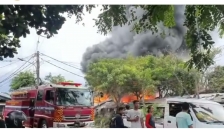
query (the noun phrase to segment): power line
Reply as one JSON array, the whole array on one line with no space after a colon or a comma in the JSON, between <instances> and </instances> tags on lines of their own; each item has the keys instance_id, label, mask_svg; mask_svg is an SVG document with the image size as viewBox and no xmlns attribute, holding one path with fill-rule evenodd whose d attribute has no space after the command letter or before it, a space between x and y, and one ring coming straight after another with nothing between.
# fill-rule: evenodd
<instances>
[{"instance_id":1,"label":"power line","mask_svg":"<svg viewBox=\"0 0 224 129\"><path fill-rule=\"evenodd\" d=\"M18 62L20 61L16 61L14 62L13 62L9 64L2 66L0 68L3 68L9 66Z\"/></svg>"},{"instance_id":2,"label":"power line","mask_svg":"<svg viewBox=\"0 0 224 129\"><path fill-rule=\"evenodd\" d=\"M70 64L75 64L73 65L77 64L75 65L79 64L80 66L80 63L76 62L72 62L64 61L60 61L62 62Z\"/></svg>"},{"instance_id":3,"label":"power line","mask_svg":"<svg viewBox=\"0 0 224 129\"><path fill-rule=\"evenodd\" d=\"M65 69L58 66L54 64L49 62L50 61L47 61L42 58L41 57L42 60L58 68L70 73L77 76L84 78L83 76L76 74Z\"/></svg>"},{"instance_id":4,"label":"power line","mask_svg":"<svg viewBox=\"0 0 224 129\"><path fill-rule=\"evenodd\" d=\"M33 61L32 63L30 63L25 67L23 67L25 68L21 70L17 73L22 72L22 70L28 69L32 67L33 65L32 64L33 62L33 64L37 62ZM5 83L6 85L8 81L9 83L10 79L11 79L16 76L13 76L6 81L0 84L1 85L0 88L6 86ZM43 63L43 61L42 61L40 65L44 64ZM32 72L35 73L37 71ZM16 74L18 73L14 74L14 75L18 75ZM9 85L7 85L7 86L8 86Z\"/></svg>"},{"instance_id":5,"label":"power line","mask_svg":"<svg viewBox=\"0 0 224 129\"><path fill-rule=\"evenodd\" d=\"M81 69L81 65L82 64L78 63L73 62L75 63L69 62L67 62L61 61L65 63L73 66Z\"/></svg>"},{"instance_id":6,"label":"power line","mask_svg":"<svg viewBox=\"0 0 224 129\"><path fill-rule=\"evenodd\" d=\"M0 84L2 85L0 87L5 86L3 85L7 84L8 80L9 82L14 76L15 78L15 74L16 76L19 72L23 72L21 71L27 69L25 68L29 68L33 65L29 64L28 65L16 73L12 74L14 75L4 80L4 83L3 80ZM3 83L2 84L2 82L3 82Z\"/></svg>"},{"instance_id":7,"label":"power line","mask_svg":"<svg viewBox=\"0 0 224 129\"><path fill-rule=\"evenodd\" d=\"M65 63L54 58L49 56L42 53L40 54L44 56L45 56L59 62L66 65L71 67L82 71L82 69L75 67L71 65Z\"/></svg>"},{"instance_id":8,"label":"power line","mask_svg":"<svg viewBox=\"0 0 224 129\"><path fill-rule=\"evenodd\" d=\"M61 62L74 66L79 68L81 65L80 63L75 62L71 62L61 61Z\"/></svg>"},{"instance_id":9,"label":"power line","mask_svg":"<svg viewBox=\"0 0 224 129\"><path fill-rule=\"evenodd\" d=\"M6 78L2 81L1 80L0 84L5 81L7 80L15 74L17 74L19 71L27 62L26 62L16 70ZM29 62L33 57L33 56L28 60ZM22 71L24 69L23 67ZM30 65L31 65L31 64L30 63Z\"/></svg>"},{"instance_id":10,"label":"power line","mask_svg":"<svg viewBox=\"0 0 224 129\"><path fill-rule=\"evenodd\" d=\"M21 67L11 74L6 78L0 82L0 85L3 81L4 82L12 78L12 77L20 72L29 66L33 66L30 64L28 64L28 65L21 69L20 70ZM24 66L24 65L23 64L23 66Z\"/></svg>"},{"instance_id":11,"label":"power line","mask_svg":"<svg viewBox=\"0 0 224 129\"><path fill-rule=\"evenodd\" d=\"M71 64L76 62L68 62L62 61L58 63L64 62L62 63L65 63L67 65L71 65L70 68L72 66L78 68L80 69L78 70L81 70L80 66L73 64ZM46 61L52 62L54 60L48 60ZM78 63L77 62L77 64L78 64Z\"/></svg>"},{"instance_id":12,"label":"power line","mask_svg":"<svg viewBox=\"0 0 224 129\"><path fill-rule=\"evenodd\" d=\"M34 54L31 55L24 58L20 58L23 59L30 57L32 58L32 57ZM4 75L0 76L0 77L8 75L10 72L5 73ZM21 60L20 59L20 61L21 61Z\"/></svg>"},{"instance_id":13,"label":"power line","mask_svg":"<svg viewBox=\"0 0 224 129\"><path fill-rule=\"evenodd\" d=\"M20 61L17 59L15 60L0 60L0 62L11 62ZM30 57L34 55L34 54L27 56L23 58L20 59L25 59Z\"/></svg>"},{"instance_id":14,"label":"power line","mask_svg":"<svg viewBox=\"0 0 224 129\"><path fill-rule=\"evenodd\" d=\"M1 62L14 62L19 60L1 60Z\"/></svg>"},{"instance_id":15,"label":"power line","mask_svg":"<svg viewBox=\"0 0 224 129\"><path fill-rule=\"evenodd\" d=\"M14 75L12 76L6 80L2 83L0 83L2 85L0 87L5 86L3 85L7 84L8 80L9 82L11 78L12 79L14 76L15 78L15 74L16 75L20 72L21 72L27 68L33 67L31 66L33 65L29 64L28 65L24 67L24 68L17 72L18 73L12 74Z\"/></svg>"}]
</instances>

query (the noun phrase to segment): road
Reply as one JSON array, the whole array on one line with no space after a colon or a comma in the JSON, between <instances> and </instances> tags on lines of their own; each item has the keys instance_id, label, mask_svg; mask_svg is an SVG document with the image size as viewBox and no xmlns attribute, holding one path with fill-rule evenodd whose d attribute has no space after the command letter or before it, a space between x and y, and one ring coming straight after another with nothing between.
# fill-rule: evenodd
<instances>
[{"instance_id":1,"label":"road","mask_svg":"<svg viewBox=\"0 0 224 129\"><path fill-rule=\"evenodd\" d=\"M126 120L128 119L124 118L123 119L124 125L130 128L131 127L131 123ZM87 128L94 128L94 122L92 121L91 123L90 121L86 127ZM156 123L156 128L163 128L163 125L159 124ZM145 126L145 128L146 128L146 127Z\"/></svg>"},{"instance_id":2,"label":"road","mask_svg":"<svg viewBox=\"0 0 224 129\"><path fill-rule=\"evenodd\" d=\"M126 120L128 119L124 118L123 121L125 126L129 127L130 128L131 127L131 123ZM159 124L156 123L156 128L163 128L163 125ZM146 128L146 127L145 126L145 128Z\"/></svg>"}]
</instances>

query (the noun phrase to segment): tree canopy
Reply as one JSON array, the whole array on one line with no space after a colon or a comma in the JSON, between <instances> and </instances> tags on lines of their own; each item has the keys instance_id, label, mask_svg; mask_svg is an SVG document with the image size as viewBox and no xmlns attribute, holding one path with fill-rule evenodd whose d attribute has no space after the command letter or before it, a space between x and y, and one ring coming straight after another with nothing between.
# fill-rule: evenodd
<instances>
[{"instance_id":1,"label":"tree canopy","mask_svg":"<svg viewBox=\"0 0 224 129\"><path fill-rule=\"evenodd\" d=\"M33 72L29 71L24 71L26 72L21 72L13 78L11 84L10 83L11 90L15 90L23 87L34 86L35 84L35 74ZM66 81L65 77L59 74L59 75L54 76L50 73L46 76L45 77L45 81L49 81L47 82L55 84L61 82L71 82L73 81L67 80Z\"/></svg>"},{"instance_id":2,"label":"tree canopy","mask_svg":"<svg viewBox=\"0 0 224 129\"><path fill-rule=\"evenodd\" d=\"M26 72L21 72L13 78L11 84L10 83L11 89L11 90L15 90L23 87L31 86L35 85L35 76L33 72L29 71L24 71Z\"/></svg>"},{"instance_id":3,"label":"tree canopy","mask_svg":"<svg viewBox=\"0 0 224 129\"><path fill-rule=\"evenodd\" d=\"M20 47L20 43L19 38L23 36L24 37L30 33L29 28L35 28L38 35L45 35L49 38L56 34L62 26L66 20L64 15L61 14L67 13L69 17L75 14L77 23L82 21L84 14L85 8L90 14L92 9L99 6L91 5L2 5L0 8L1 17L0 18L1 22L0 23L1 28L0 31L0 60L7 57L13 57L17 53L16 49ZM189 48L191 52L191 58L188 63L188 67L191 68L195 67L199 70L205 69L213 63L213 61L209 54L211 51L211 47L214 43L214 42L209 32L218 27L220 36L223 36L224 32L224 23L223 19L224 11L224 6L220 5L185 5L185 21L183 26L187 27L186 41ZM103 5L100 13L97 19L95 19L95 24L98 28L98 32L102 34L107 34L111 31L113 26L122 26L126 24L134 24L133 29L136 33L141 33L147 30L151 30L154 33L158 33L159 28L157 23L161 23L168 28L172 28L175 24L174 13L174 5L137 5L133 6L132 14L132 18L126 18L126 5ZM146 11L139 19L134 14L136 13L133 8L140 8ZM200 50L201 46L205 51ZM162 32L166 34L168 33Z\"/></svg>"},{"instance_id":4,"label":"tree canopy","mask_svg":"<svg viewBox=\"0 0 224 129\"><path fill-rule=\"evenodd\" d=\"M136 68L133 67L129 65L121 65L125 62L124 61L123 59L105 59L95 63L91 64L87 73L86 78L88 82L88 84L92 86L92 88L96 91L100 91L105 93L106 94L110 94L110 97L114 99L117 104L119 104L121 98L126 92L126 85L129 85L134 82L130 79L136 78L136 76L135 72L137 71Z\"/></svg>"},{"instance_id":5,"label":"tree canopy","mask_svg":"<svg viewBox=\"0 0 224 129\"><path fill-rule=\"evenodd\" d=\"M1 5L0 8L0 43L0 60L7 57L14 57L14 54L17 54L16 48L20 47L20 42L19 38L23 36L23 37L27 37L25 36L30 33L29 29L31 28L35 28L38 35L46 36L48 38L52 37L53 35L58 33L58 31L62 26L66 20L65 15L61 15L66 12L70 18L73 15L77 16L76 17L76 21L78 22L82 20L82 16L84 15L84 10L85 8L87 12L91 11L92 6L90 5L87 6L83 5Z\"/></svg>"},{"instance_id":6,"label":"tree canopy","mask_svg":"<svg viewBox=\"0 0 224 129\"><path fill-rule=\"evenodd\" d=\"M208 87L206 87L210 89L209 90L216 92L220 92L224 90L224 66L216 66L214 69L214 71L210 71L212 72L208 73L207 77L208 81Z\"/></svg>"},{"instance_id":7,"label":"tree canopy","mask_svg":"<svg viewBox=\"0 0 224 129\"><path fill-rule=\"evenodd\" d=\"M65 77L60 74L55 76L51 76L53 75L50 73L49 74L45 76L45 80L51 83L56 84L60 82L73 82L70 80L66 80Z\"/></svg>"},{"instance_id":8,"label":"tree canopy","mask_svg":"<svg viewBox=\"0 0 224 129\"><path fill-rule=\"evenodd\" d=\"M150 95L152 92L153 94L157 91L160 93L160 97L191 94L194 93L195 85L196 85L197 77L196 73L192 70L189 72L184 66L184 62L175 58L171 56L156 57L152 56L138 57L132 57L130 56L124 59L101 59L94 63L90 64L90 65L85 77L88 83L95 91L99 91L109 95L112 99L113 98L118 104L123 95L127 94L131 94L135 95L139 100L145 95Z\"/></svg>"},{"instance_id":9,"label":"tree canopy","mask_svg":"<svg viewBox=\"0 0 224 129\"><path fill-rule=\"evenodd\" d=\"M224 6L220 5L185 5L185 21L183 26L187 26L186 41L189 48L191 53L191 58L188 62L188 68L192 68L196 67L198 70L202 70L213 64L213 60L209 55L211 51L211 47L214 43L211 36L211 35L208 33L218 27L220 36L222 37L224 33L224 23L223 19L224 11ZM174 5L137 5L132 7L138 8L142 8L146 12L138 19L134 14L136 13L133 8L132 12L131 10L132 16L129 20L126 16L126 5L103 5L103 11L98 17L98 19L95 19L97 28L98 26L98 32L103 34L107 34L111 31L113 26L122 26L128 24L134 23L133 29L136 33L140 33L150 29L153 33L157 33L159 29L158 23L163 23L164 26L171 28L175 26L174 11ZM201 46L205 51L201 51ZM164 31L161 32L164 33Z\"/></svg>"}]
</instances>

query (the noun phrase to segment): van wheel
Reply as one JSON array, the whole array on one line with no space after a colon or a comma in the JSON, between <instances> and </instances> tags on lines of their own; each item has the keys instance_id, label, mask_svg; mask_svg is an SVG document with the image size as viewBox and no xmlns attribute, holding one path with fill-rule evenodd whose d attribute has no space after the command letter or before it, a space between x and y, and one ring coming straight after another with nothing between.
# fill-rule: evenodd
<instances>
[{"instance_id":1,"label":"van wheel","mask_svg":"<svg viewBox=\"0 0 224 129\"><path fill-rule=\"evenodd\" d=\"M46 120L42 120L41 124L41 128L48 128Z\"/></svg>"}]
</instances>

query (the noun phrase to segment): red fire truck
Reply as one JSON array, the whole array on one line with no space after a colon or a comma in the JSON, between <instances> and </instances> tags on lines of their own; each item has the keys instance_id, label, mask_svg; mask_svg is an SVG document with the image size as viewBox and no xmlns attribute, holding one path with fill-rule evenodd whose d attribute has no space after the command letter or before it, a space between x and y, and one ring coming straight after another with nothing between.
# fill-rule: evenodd
<instances>
[{"instance_id":1,"label":"red fire truck","mask_svg":"<svg viewBox=\"0 0 224 129\"><path fill-rule=\"evenodd\" d=\"M27 120L24 122L24 126L30 128L52 128L50 127L59 128L64 128L85 127L88 123L92 123L94 118L93 97L93 92L87 88L81 86L81 84L75 83L61 82L63 83L55 84L42 85L37 88L39 89L31 88L21 89L12 93L11 95L12 99L6 102L5 109L3 113L4 119L10 113L14 111L21 111L27 116Z\"/></svg>"}]
</instances>

